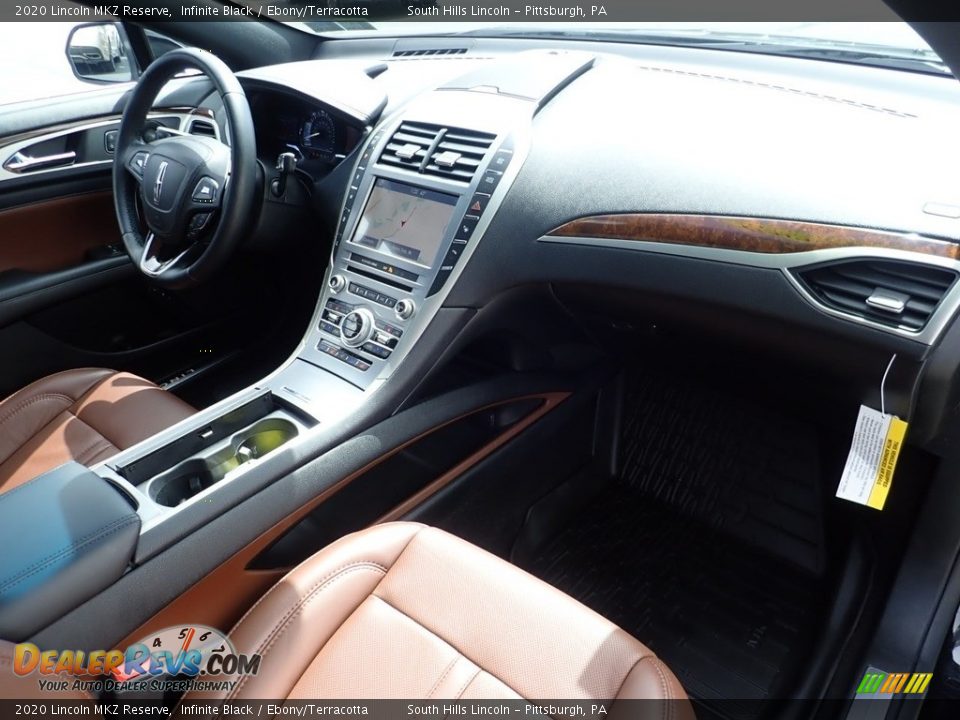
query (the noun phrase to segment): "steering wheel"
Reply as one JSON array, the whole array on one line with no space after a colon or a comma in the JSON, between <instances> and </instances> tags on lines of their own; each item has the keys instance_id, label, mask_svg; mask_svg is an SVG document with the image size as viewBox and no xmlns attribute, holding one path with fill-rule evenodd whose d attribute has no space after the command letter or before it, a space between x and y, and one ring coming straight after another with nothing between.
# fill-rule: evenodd
<instances>
[{"instance_id":1,"label":"steering wheel","mask_svg":"<svg viewBox=\"0 0 960 720\"><path fill-rule=\"evenodd\" d=\"M147 68L132 91L122 117L116 145L113 178L114 202L124 247L141 272L163 286L177 288L199 284L224 265L243 239L254 207L257 172L255 133L249 105L240 83L227 65L210 53L194 49L177 49L164 54ZM142 136L148 112L165 83L186 67L198 70L209 78L222 98L230 140L229 146L216 139L160 128L158 134L168 135L148 142ZM137 212L136 194L140 197L147 232L144 238Z\"/></svg>"}]
</instances>

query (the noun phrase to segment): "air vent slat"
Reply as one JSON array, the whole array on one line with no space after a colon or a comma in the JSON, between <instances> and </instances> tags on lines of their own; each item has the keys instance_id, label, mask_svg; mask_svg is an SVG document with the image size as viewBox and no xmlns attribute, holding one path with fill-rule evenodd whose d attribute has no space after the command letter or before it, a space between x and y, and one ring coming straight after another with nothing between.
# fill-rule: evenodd
<instances>
[{"instance_id":1,"label":"air vent slat","mask_svg":"<svg viewBox=\"0 0 960 720\"><path fill-rule=\"evenodd\" d=\"M943 283L925 282L921 279L913 279L905 275L901 276L894 275L887 272L870 272L854 269L844 271L845 277L858 282L873 289L877 287L884 287L906 293L912 296L922 296L937 302L950 285L950 281Z\"/></svg>"},{"instance_id":2,"label":"air vent slat","mask_svg":"<svg viewBox=\"0 0 960 720\"><path fill-rule=\"evenodd\" d=\"M438 145L438 150L443 151L451 151L478 158L482 158L485 154L489 146L481 147L472 146L448 141L446 136Z\"/></svg>"},{"instance_id":3,"label":"air vent slat","mask_svg":"<svg viewBox=\"0 0 960 720\"><path fill-rule=\"evenodd\" d=\"M852 260L839 262L803 269L797 273L802 283L813 296L824 305L835 310L893 328L905 328L916 331L924 328L947 293L957 280L957 271L902 261L872 260ZM878 307L876 301L867 302L875 294L890 296L903 302L901 312Z\"/></svg>"},{"instance_id":4,"label":"air vent slat","mask_svg":"<svg viewBox=\"0 0 960 720\"><path fill-rule=\"evenodd\" d=\"M379 162L385 164L417 171L438 136L442 131L442 127L421 123L403 122L390 139L380 156Z\"/></svg>"},{"instance_id":5,"label":"air vent slat","mask_svg":"<svg viewBox=\"0 0 960 720\"><path fill-rule=\"evenodd\" d=\"M388 142L379 159L380 163L396 167L402 167L420 173L465 183L470 183L480 168L496 137L494 134L458 128L448 128L424 123L402 122Z\"/></svg>"}]
</instances>

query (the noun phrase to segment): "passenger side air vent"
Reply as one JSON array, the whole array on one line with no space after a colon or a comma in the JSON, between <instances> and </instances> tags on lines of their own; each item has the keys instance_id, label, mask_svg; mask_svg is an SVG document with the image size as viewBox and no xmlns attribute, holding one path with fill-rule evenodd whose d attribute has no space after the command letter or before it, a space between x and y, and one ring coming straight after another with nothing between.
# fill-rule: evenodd
<instances>
[{"instance_id":1,"label":"passenger side air vent","mask_svg":"<svg viewBox=\"0 0 960 720\"><path fill-rule=\"evenodd\" d=\"M854 260L817 266L798 271L797 275L805 288L822 304L834 310L894 328L918 331L925 327L939 304L957 279L957 273L952 270L907 262L880 260Z\"/></svg>"},{"instance_id":2,"label":"passenger side air vent","mask_svg":"<svg viewBox=\"0 0 960 720\"><path fill-rule=\"evenodd\" d=\"M217 137L216 129L212 121L194 119L190 121L189 130L189 134L199 136L204 136L213 138Z\"/></svg>"},{"instance_id":3,"label":"passenger side air vent","mask_svg":"<svg viewBox=\"0 0 960 720\"><path fill-rule=\"evenodd\" d=\"M466 183L471 181L482 163L485 155L496 138L494 134L462 129L442 127L423 123L403 122L394 134L381 154L379 162L391 166L405 168L419 173L451 179Z\"/></svg>"},{"instance_id":4,"label":"passenger side air vent","mask_svg":"<svg viewBox=\"0 0 960 720\"><path fill-rule=\"evenodd\" d=\"M419 172L421 166L443 129L438 126L421 123L403 122L394 134L381 154L379 161L384 164L408 169Z\"/></svg>"}]
</instances>

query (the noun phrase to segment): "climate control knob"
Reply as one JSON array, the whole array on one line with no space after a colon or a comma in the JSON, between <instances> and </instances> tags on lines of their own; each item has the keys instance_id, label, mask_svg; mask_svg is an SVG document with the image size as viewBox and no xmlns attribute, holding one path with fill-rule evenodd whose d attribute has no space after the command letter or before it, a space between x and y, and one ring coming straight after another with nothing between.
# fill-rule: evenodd
<instances>
[{"instance_id":1,"label":"climate control knob","mask_svg":"<svg viewBox=\"0 0 960 720\"><path fill-rule=\"evenodd\" d=\"M398 301L395 307L395 311L398 317L404 320L411 318L414 315L416 308L414 301L410 299L403 299Z\"/></svg>"},{"instance_id":2,"label":"climate control knob","mask_svg":"<svg viewBox=\"0 0 960 720\"><path fill-rule=\"evenodd\" d=\"M341 275L332 275L328 282L330 290L335 294L341 292L346 287L347 283L346 279Z\"/></svg>"},{"instance_id":3,"label":"climate control knob","mask_svg":"<svg viewBox=\"0 0 960 720\"><path fill-rule=\"evenodd\" d=\"M343 343L351 347L358 347L367 341L371 336L375 328L375 318L368 309L360 308L352 311L345 315L340 326L341 335Z\"/></svg>"}]
</instances>

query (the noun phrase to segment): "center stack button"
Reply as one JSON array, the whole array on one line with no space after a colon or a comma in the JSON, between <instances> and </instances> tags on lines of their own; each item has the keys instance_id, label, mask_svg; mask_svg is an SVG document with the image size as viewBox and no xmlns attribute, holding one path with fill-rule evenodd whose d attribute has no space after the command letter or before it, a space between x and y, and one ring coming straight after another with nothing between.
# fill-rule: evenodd
<instances>
[{"instance_id":1,"label":"center stack button","mask_svg":"<svg viewBox=\"0 0 960 720\"><path fill-rule=\"evenodd\" d=\"M342 341L350 347L359 347L370 338L375 328L375 319L372 313L363 307L352 311L343 318L340 328Z\"/></svg>"}]
</instances>

